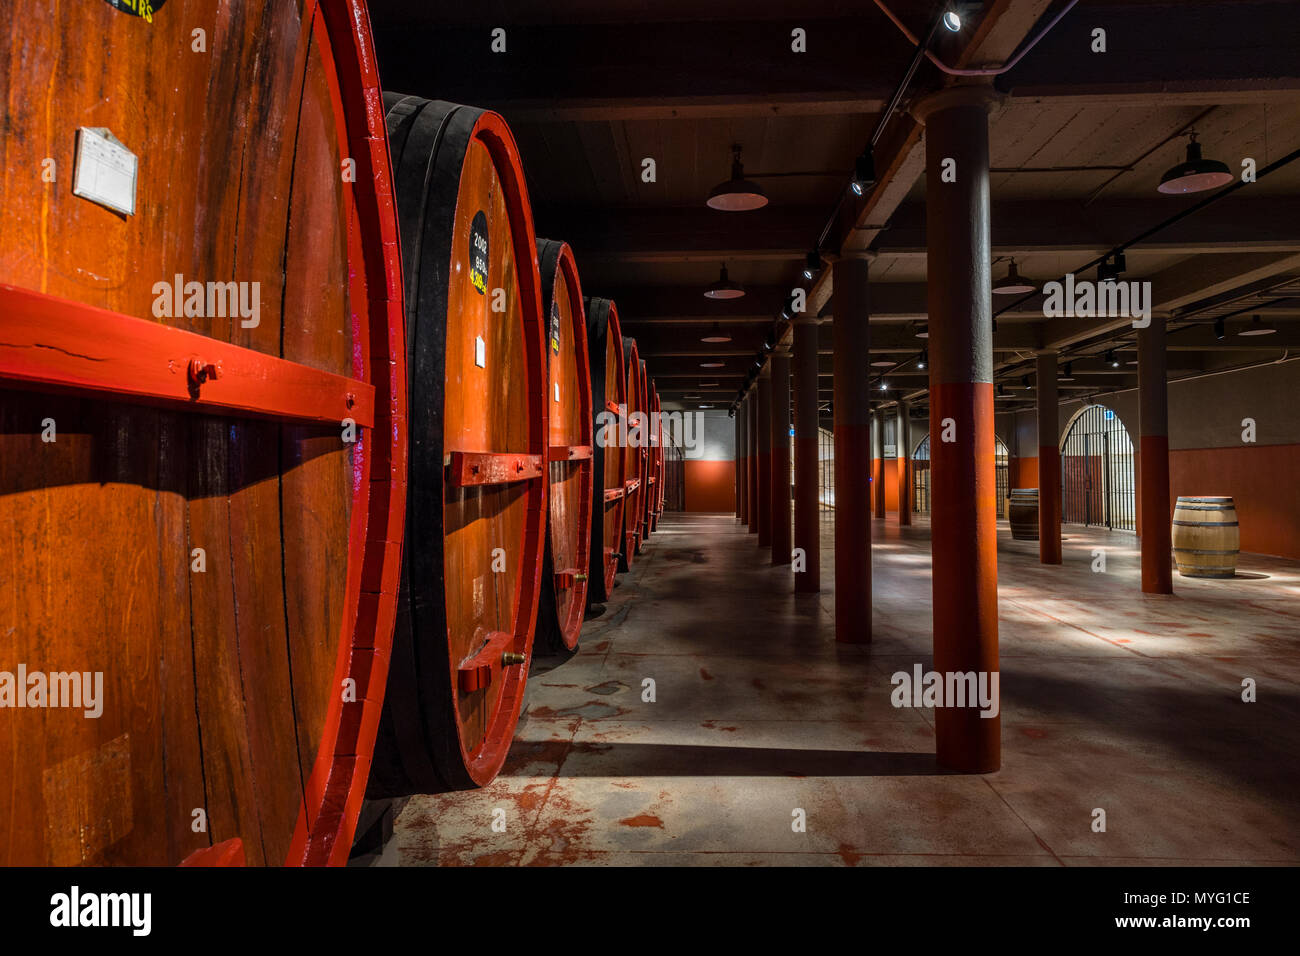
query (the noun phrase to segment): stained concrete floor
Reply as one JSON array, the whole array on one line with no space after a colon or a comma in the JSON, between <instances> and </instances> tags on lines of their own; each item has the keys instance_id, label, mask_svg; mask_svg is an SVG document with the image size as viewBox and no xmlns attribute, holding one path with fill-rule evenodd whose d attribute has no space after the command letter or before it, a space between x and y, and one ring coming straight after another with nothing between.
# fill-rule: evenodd
<instances>
[{"instance_id":1,"label":"stained concrete floor","mask_svg":"<svg viewBox=\"0 0 1300 956\"><path fill-rule=\"evenodd\" d=\"M398 817L379 865L972 865L1297 864L1300 850L1300 563L1243 554L1235 581L1196 581L1175 576L1175 597L1141 596L1133 535L1067 527L1063 566L1040 566L1036 543L1012 541L1004 521L998 529L1003 769L983 776L942 774L935 766L932 711L891 706L891 673L930 663L931 586L928 525L900 529L894 518L874 522L874 644L850 647L833 642L832 527L823 523L823 593L794 596L789 568L770 568L767 553L727 515L667 515L601 617L586 622L579 654L552 669L535 668L515 744L501 777L485 790L411 798ZM1258 702L1241 701L1243 678L1257 681ZM1107 549L1107 572L1093 573L1093 548ZM1093 831L1094 808L1106 810L1106 832ZM806 833L791 828L796 808L806 815ZM643 701L644 680L655 681L655 702Z\"/></svg>"}]
</instances>

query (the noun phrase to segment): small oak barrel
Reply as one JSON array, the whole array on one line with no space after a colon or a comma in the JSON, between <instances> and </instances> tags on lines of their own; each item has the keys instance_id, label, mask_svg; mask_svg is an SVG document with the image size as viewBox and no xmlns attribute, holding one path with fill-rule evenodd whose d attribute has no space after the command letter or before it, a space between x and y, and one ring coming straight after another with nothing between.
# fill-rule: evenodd
<instances>
[{"instance_id":1,"label":"small oak barrel","mask_svg":"<svg viewBox=\"0 0 1300 956\"><path fill-rule=\"evenodd\" d=\"M0 681L36 707L0 709L0 863L4 865L173 865L185 860L242 859L253 865L342 863L348 858L382 703L400 570L405 488L404 336L390 168L366 8L359 0L246 0L237 6L201 3L85 4L8 17L0 28L0 61L12 82L4 110L0 289ZM208 52L191 55L192 31L206 29Z\"/></svg>"},{"instance_id":2,"label":"small oak barrel","mask_svg":"<svg viewBox=\"0 0 1300 956\"><path fill-rule=\"evenodd\" d=\"M1232 497L1200 497L1178 496L1172 523L1172 538L1174 559L1181 575L1188 577L1213 578L1231 578L1235 576L1240 543L1238 518Z\"/></svg>"},{"instance_id":3,"label":"small oak barrel","mask_svg":"<svg viewBox=\"0 0 1300 956\"><path fill-rule=\"evenodd\" d=\"M537 653L560 653L575 650L587 602L593 512L592 493L593 430L594 422L585 312L575 260L567 243L538 239L539 264L548 320L549 496L548 521L536 640Z\"/></svg>"},{"instance_id":4,"label":"small oak barrel","mask_svg":"<svg viewBox=\"0 0 1300 956\"><path fill-rule=\"evenodd\" d=\"M374 798L481 786L493 779L505 759L518 718L536 623L542 565L548 469L546 335L531 209L517 148L507 124L495 112L386 92L384 102L394 168L407 317L410 421L409 490L402 584L386 698L368 792Z\"/></svg>"},{"instance_id":5,"label":"small oak barrel","mask_svg":"<svg viewBox=\"0 0 1300 956\"><path fill-rule=\"evenodd\" d=\"M635 340L626 336L623 341L627 381L624 440L626 504L624 510L623 543L620 571L629 571L640 548L646 495L646 468L648 454L645 446L648 438L644 369Z\"/></svg>"},{"instance_id":6,"label":"small oak barrel","mask_svg":"<svg viewBox=\"0 0 1300 956\"><path fill-rule=\"evenodd\" d=\"M593 469L593 512L588 602L595 603L606 601L612 591L622 555L622 532L626 493L625 481L626 465L625 451L620 443L621 409L626 403L627 384L623 343L616 305L609 299L593 297L586 300L588 350L591 372L592 407L596 417Z\"/></svg>"},{"instance_id":7,"label":"small oak barrel","mask_svg":"<svg viewBox=\"0 0 1300 956\"><path fill-rule=\"evenodd\" d=\"M1039 489L1012 489L1009 499L1008 512L1010 528L1014 539L1021 540L1038 540L1039 536L1038 524L1039 520Z\"/></svg>"}]
</instances>

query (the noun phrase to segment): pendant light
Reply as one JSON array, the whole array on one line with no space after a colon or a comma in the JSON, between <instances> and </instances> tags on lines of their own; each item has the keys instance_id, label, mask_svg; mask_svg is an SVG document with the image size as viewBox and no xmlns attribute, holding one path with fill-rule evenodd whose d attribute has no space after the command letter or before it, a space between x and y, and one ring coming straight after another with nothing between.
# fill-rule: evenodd
<instances>
[{"instance_id":1,"label":"pendant light","mask_svg":"<svg viewBox=\"0 0 1300 956\"><path fill-rule=\"evenodd\" d=\"M725 366L725 363L721 362L702 362L698 364L700 368L721 368Z\"/></svg>"},{"instance_id":2,"label":"pendant light","mask_svg":"<svg viewBox=\"0 0 1300 956\"><path fill-rule=\"evenodd\" d=\"M1276 333L1276 329L1263 323L1262 323L1260 315L1254 315L1250 325L1236 334L1243 337L1268 335Z\"/></svg>"},{"instance_id":3,"label":"pendant light","mask_svg":"<svg viewBox=\"0 0 1300 956\"><path fill-rule=\"evenodd\" d=\"M761 208L767 204L768 200L758 184L743 178L743 165L740 158L741 148L740 144L733 144L732 178L712 188L706 203L709 207L724 211L746 211Z\"/></svg>"},{"instance_id":4,"label":"pendant light","mask_svg":"<svg viewBox=\"0 0 1300 956\"><path fill-rule=\"evenodd\" d=\"M928 339L929 335L928 330L928 325L924 323L914 325L913 332L914 337L922 339Z\"/></svg>"},{"instance_id":5,"label":"pendant light","mask_svg":"<svg viewBox=\"0 0 1300 956\"><path fill-rule=\"evenodd\" d=\"M721 330L719 323L715 321L707 334L701 338L701 342L712 344L720 344L732 342L732 337Z\"/></svg>"},{"instance_id":6,"label":"pendant light","mask_svg":"<svg viewBox=\"0 0 1300 956\"><path fill-rule=\"evenodd\" d=\"M712 299L732 299L742 297L745 293L742 287L729 279L725 264L721 267L719 280L711 285L703 294Z\"/></svg>"},{"instance_id":7,"label":"pendant light","mask_svg":"<svg viewBox=\"0 0 1300 956\"><path fill-rule=\"evenodd\" d=\"M1203 158L1201 146L1196 140L1197 133L1192 132L1186 150L1186 158L1184 162L1174 166L1164 174L1157 190L1164 194L1185 194L1203 191L1226 185L1234 181L1234 176L1225 163Z\"/></svg>"},{"instance_id":8,"label":"pendant light","mask_svg":"<svg viewBox=\"0 0 1300 956\"><path fill-rule=\"evenodd\" d=\"M996 294L1025 294L1037 291L1037 287L1020 276L1016 264L1016 260L1012 257L1007 276L995 283L991 291Z\"/></svg>"}]
</instances>

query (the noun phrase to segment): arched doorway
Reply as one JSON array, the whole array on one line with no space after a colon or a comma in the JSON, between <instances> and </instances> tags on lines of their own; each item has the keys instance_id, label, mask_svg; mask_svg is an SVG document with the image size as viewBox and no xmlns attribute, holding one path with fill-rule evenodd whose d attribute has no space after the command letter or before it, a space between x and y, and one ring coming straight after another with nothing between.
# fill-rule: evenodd
<instances>
[{"instance_id":1,"label":"arched doorway","mask_svg":"<svg viewBox=\"0 0 1300 956\"><path fill-rule=\"evenodd\" d=\"M1062 506L1062 522L1105 527L1112 530L1135 531L1135 491L1133 446L1128 432L1114 411L1101 405L1087 405L1074 415L1061 442Z\"/></svg>"},{"instance_id":2,"label":"arched doorway","mask_svg":"<svg viewBox=\"0 0 1300 956\"><path fill-rule=\"evenodd\" d=\"M921 439L913 452L913 512L928 514L930 510L930 439L927 433ZM995 435L995 470L997 494L997 517L1005 518L1006 500L1009 494L1009 451L1002 439Z\"/></svg>"}]
</instances>

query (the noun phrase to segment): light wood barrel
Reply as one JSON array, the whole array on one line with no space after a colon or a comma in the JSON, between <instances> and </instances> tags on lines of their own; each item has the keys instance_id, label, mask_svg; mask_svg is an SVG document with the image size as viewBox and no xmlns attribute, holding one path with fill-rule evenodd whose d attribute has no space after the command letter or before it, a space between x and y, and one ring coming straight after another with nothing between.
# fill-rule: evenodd
<instances>
[{"instance_id":1,"label":"light wood barrel","mask_svg":"<svg viewBox=\"0 0 1300 956\"><path fill-rule=\"evenodd\" d=\"M546 519L548 436L546 335L532 215L517 147L505 121L495 112L386 92L384 102L394 166L406 298L411 437L406 547L389 680L368 793L379 798L482 786L493 779L506 757L518 718L537 618Z\"/></svg>"},{"instance_id":2,"label":"light wood barrel","mask_svg":"<svg viewBox=\"0 0 1300 956\"><path fill-rule=\"evenodd\" d=\"M384 692L403 536L406 434L405 355L389 159L365 6L357 0L248 0L234 5L175 0L134 16L142 4L82 3L11 12L0 29L0 61L7 79L0 195L5 213L0 256L0 624L1 669L54 678L100 712L64 705L0 710L0 864L172 865L222 844L250 864L323 864L347 860ZM77 155L95 174L98 202L74 193ZM191 53L192 31L206 30L208 52ZM104 127L120 145L90 134Z\"/></svg>"},{"instance_id":3,"label":"light wood barrel","mask_svg":"<svg viewBox=\"0 0 1300 956\"><path fill-rule=\"evenodd\" d=\"M1238 520L1233 497L1199 497L1181 496L1177 499L1172 525L1172 538L1174 559L1181 575L1188 577L1211 578L1231 578L1235 576L1240 541Z\"/></svg>"},{"instance_id":4,"label":"light wood barrel","mask_svg":"<svg viewBox=\"0 0 1300 956\"><path fill-rule=\"evenodd\" d=\"M1013 538L1017 540L1039 540L1039 489L1013 489L1010 494L1008 510L1009 522Z\"/></svg>"}]
</instances>

